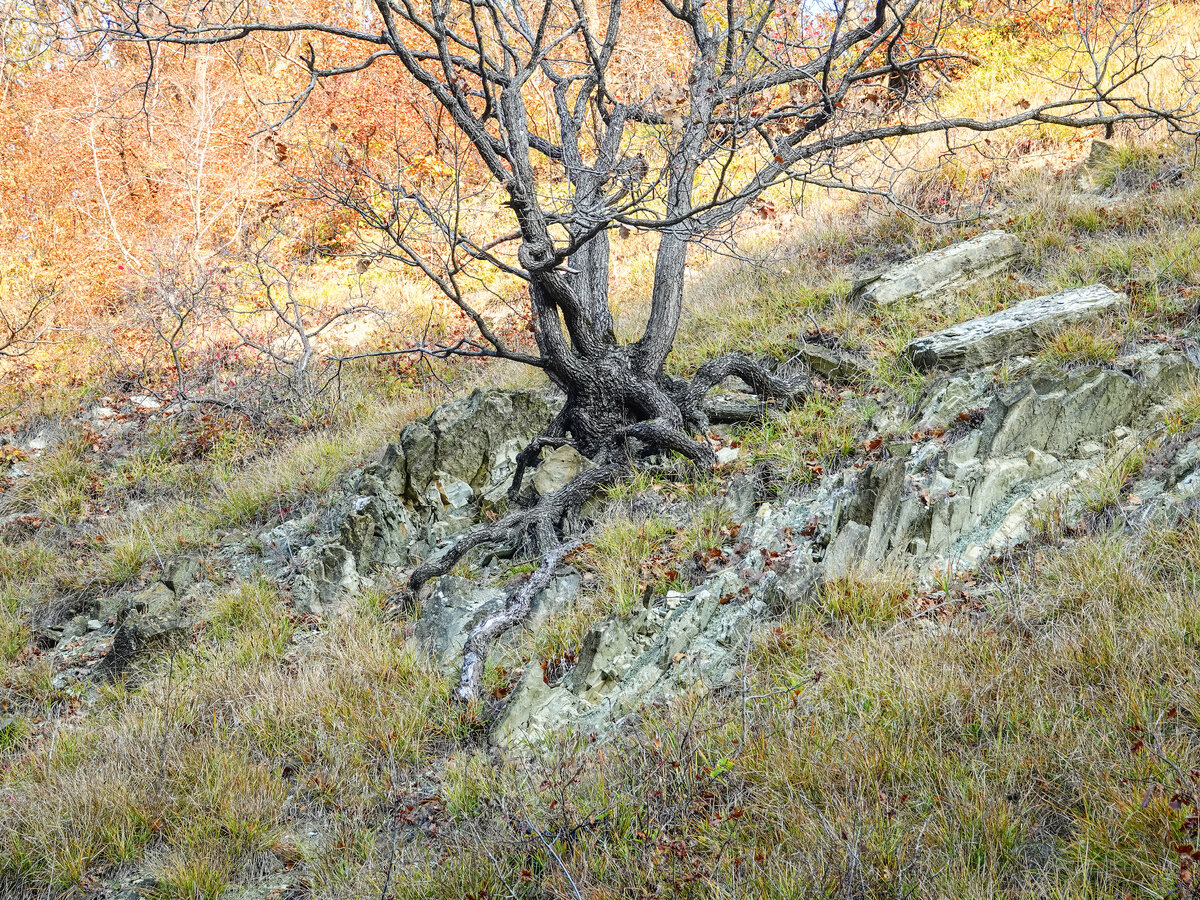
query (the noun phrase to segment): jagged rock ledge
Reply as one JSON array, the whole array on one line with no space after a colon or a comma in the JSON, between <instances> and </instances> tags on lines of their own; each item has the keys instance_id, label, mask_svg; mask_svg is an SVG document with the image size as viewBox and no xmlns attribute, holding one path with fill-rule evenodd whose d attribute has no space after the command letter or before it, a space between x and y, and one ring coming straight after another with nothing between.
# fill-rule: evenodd
<instances>
[{"instance_id":1,"label":"jagged rock ledge","mask_svg":"<svg viewBox=\"0 0 1200 900\"><path fill-rule=\"evenodd\" d=\"M314 524L312 517L285 523L260 537L267 546L281 549L277 555L289 562L281 577L293 572L291 595L297 610L320 615L349 592L357 591L377 568L401 566L426 557L477 521L482 511L503 501L515 471L517 454L549 423L560 403L546 391L479 389L466 398L444 404L423 421L407 425L397 442L387 445L380 461L348 476L342 498Z\"/></svg>"},{"instance_id":2,"label":"jagged rock ledge","mask_svg":"<svg viewBox=\"0 0 1200 900\"><path fill-rule=\"evenodd\" d=\"M1128 298L1098 283L1083 288L1071 289L1021 302L991 315L975 319L914 340L905 347L903 352L916 368L925 370L979 367L1005 359L1032 353L1048 338L1065 326L1092 320L1103 314L1125 308Z\"/></svg>"},{"instance_id":3,"label":"jagged rock ledge","mask_svg":"<svg viewBox=\"0 0 1200 900\"><path fill-rule=\"evenodd\" d=\"M882 441L869 459L823 479L813 492L774 503L737 503L743 524L737 548L726 548L731 564L686 594L672 593L627 615L607 618L587 633L577 665L555 684L548 684L538 666L527 667L492 732L493 742L516 753L531 740L569 728L604 732L645 702L672 694L735 687L744 662L746 636L755 621L810 601L827 579L885 566L914 571L927 580L972 568L1031 536L1038 513L1055 505L1077 511L1088 488L1104 482L1132 452L1160 429L1165 404L1196 372L1183 354L1150 350L1109 367L1063 373L1023 360L1024 373L1011 384L997 386L990 371L943 378L920 401L915 439ZM1162 462L1133 485L1140 522L1177 515L1195 505L1200 492L1200 434L1177 440ZM747 497L747 485L732 485L730 497Z\"/></svg>"}]
</instances>

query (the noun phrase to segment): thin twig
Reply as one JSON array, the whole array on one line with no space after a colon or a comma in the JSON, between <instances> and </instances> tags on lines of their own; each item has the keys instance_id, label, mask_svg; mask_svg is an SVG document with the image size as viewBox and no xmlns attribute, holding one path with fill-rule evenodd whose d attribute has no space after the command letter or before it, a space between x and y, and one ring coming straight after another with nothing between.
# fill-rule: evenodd
<instances>
[{"instance_id":1,"label":"thin twig","mask_svg":"<svg viewBox=\"0 0 1200 900\"><path fill-rule=\"evenodd\" d=\"M569 883L576 900L583 900L582 895L573 877L558 854L550 843L545 838L539 829L535 827L523 810L521 815L525 821L528 828L537 835L538 839L551 855L564 874Z\"/></svg>"}]
</instances>

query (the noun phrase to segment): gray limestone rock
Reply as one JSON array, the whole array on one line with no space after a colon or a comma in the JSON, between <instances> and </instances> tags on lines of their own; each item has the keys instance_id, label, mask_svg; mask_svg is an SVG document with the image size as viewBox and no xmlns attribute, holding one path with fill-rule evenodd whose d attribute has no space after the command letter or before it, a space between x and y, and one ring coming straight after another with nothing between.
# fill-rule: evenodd
<instances>
[{"instance_id":1,"label":"gray limestone rock","mask_svg":"<svg viewBox=\"0 0 1200 900\"><path fill-rule=\"evenodd\" d=\"M469 579L453 576L444 576L439 579L427 600L422 604L421 615L416 626L416 640L428 654L443 667L451 668L461 661L464 643L472 628L484 617L500 609L505 601L505 593L496 587L479 587Z\"/></svg>"},{"instance_id":2,"label":"gray limestone rock","mask_svg":"<svg viewBox=\"0 0 1200 900\"><path fill-rule=\"evenodd\" d=\"M528 666L492 732L493 743L510 751L519 750L526 742L573 727L591 731L604 731L646 702L659 696L687 691L706 692L731 680L743 658L745 639L752 622L765 612L761 586L747 599L738 576L727 569L687 595L669 594L661 604L649 603L629 614L611 616L598 624L585 636L576 666L557 684L547 684L539 666Z\"/></svg>"},{"instance_id":3,"label":"gray limestone rock","mask_svg":"<svg viewBox=\"0 0 1200 900\"><path fill-rule=\"evenodd\" d=\"M1172 487L1177 484L1200 467L1200 439L1196 439L1191 443L1185 446L1176 456L1168 471L1168 485Z\"/></svg>"},{"instance_id":4,"label":"gray limestone rock","mask_svg":"<svg viewBox=\"0 0 1200 900\"><path fill-rule=\"evenodd\" d=\"M393 492L394 481L387 481L367 473L358 483L359 494L353 499L349 513L342 526L340 540L355 555L360 571L375 564L388 565L402 565L410 561L414 547L418 540L418 531L411 512L404 504L400 494Z\"/></svg>"},{"instance_id":5,"label":"gray limestone rock","mask_svg":"<svg viewBox=\"0 0 1200 900\"><path fill-rule=\"evenodd\" d=\"M423 421L406 426L398 442L387 445L379 461L346 478L344 490L318 517L282 523L259 537L276 563L282 580L292 576L292 599L298 611L325 616L331 605L359 586L377 567L407 565L475 523L482 501L502 498L514 471L517 453L550 422L555 404L541 391L480 390L463 399L442 405Z\"/></svg>"},{"instance_id":6,"label":"gray limestone rock","mask_svg":"<svg viewBox=\"0 0 1200 900\"><path fill-rule=\"evenodd\" d=\"M1024 250L1019 238L999 230L993 230L937 251L919 256L900 265L875 274L855 284L850 299L882 307L906 300L927 299L948 288L994 274L1008 267Z\"/></svg>"},{"instance_id":7,"label":"gray limestone rock","mask_svg":"<svg viewBox=\"0 0 1200 900\"><path fill-rule=\"evenodd\" d=\"M302 573L295 578L291 593L294 607L300 612L319 616L324 614L347 593L356 590L360 583L357 561L351 551L339 543L331 543L322 547L311 548L308 562Z\"/></svg>"},{"instance_id":8,"label":"gray limestone rock","mask_svg":"<svg viewBox=\"0 0 1200 900\"><path fill-rule=\"evenodd\" d=\"M377 480L380 490L385 490L393 495L403 496L407 487L407 473L406 456L403 446L395 441L387 444L378 463L368 466L364 471L364 476L370 476Z\"/></svg>"},{"instance_id":9,"label":"gray limestone rock","mask_svg":"<svg viewBox=\"0 0 1200 900\"><path fill-rule=\"evenodd\" d=\"M870 377L874 371L869 363L849 353L831 349L816 343L805 343L796 348L795 358L802 362L813 372L829 380L839 382L856 382Z\"/></svg>"},{"instance_id":10,"label":"gray limestone rock","mask_svg":"<svg viewBox=\"0 0 1200 900\"><path fill-rule=\"evenodd\" d=\"M201 568L199 560L193 557L178 557L167 562L160 580L177 596L182 596L196 581L200 573Z\"/></svg>"},{"instance_id":11,"label":"gray limestone rock","mask_svg":"<svg viewBox=\"0 0 1200 900\"><path fill-rule=\"evenodd\" d=\"M869 527L860 523L851 521L841 529L828 548L822 564L823 576L827 578L836 578L844 576L866 560L867 548L872 532Z\"/></svg>"},{"instance_id":12,"label":"gray limestone rock","mask_svg":"<svg viewBox=\"0 0 1200 900\"><path fill-rule=\"evenodd\" d=\"M1025 355L1037 350L1042 341L1064 326L1094 318L1105 312L1123 307L1127 302L1127 297L1098 284L1028 300L1002 311L950 327L942 331L915 339L903 351L916 368L929 370L938 368L955 369L971 366L980 367L1010 357Z\"/></svg>"},{"instance_id":13,"label":"gray limestone rock","mask_svg":"<svg viewBox=\"0 0 1200 900\"><path fill-rule=\"evenodd\" d=\"M150 650L161 649L185 640L191 624L184 618L175 593L162 582L157 582L128 599L116 611L117 626L110 649L93 670L92 675L95 679L116 680L142 654Z\"/></svg>"},{"instance_id":14,"label":"gray limestone rock","mask_svg":"<svg viewBox=\"0 0 1200 900\"><path fill-rule=\"evenodd\" d=\"M1112 183L1120 152L1110 143L1097 139L1092 140L1088 157L1080 166L1075 175L1076 188L1087 193L1101 193Z\"/></svg>"},{"instance_id":15,"label":"gray limestone rock","mask_svg":"<svg viewBox=\"0 0 1200 900\"><path fill-rule=\"evenodd\" d=\"M594 463L583 456L573 446L565 445L549 452L541 461L532 480L533 486L539 496L544 496L562 488L583 471L594 467Z\"/></svg>"},{"instance_id":16,"label":"gray limestone rock","mask_svg":"<svg viewBox=\"0 0 1200 900\"><path fill-rule=\"evenodd\" d=\"M433 478L438 464L436 436L425 422L407 425L401 435L402 458L405 466L405 498L412 503L421 503L424 498L425 489Z\"/></svg>"},{"instance_id":17,"label":"gray limestone rock","mask_svg":"<svg viewBox=\"0 0 1200 900\"><path fill-rule=\"evenodd\" d=\"M468 398L441 405L424 422L408 425L400 437L406 468L406 496L413 503L423 505L428 501L427 488L436 480L464 482L475 492L485 493L514 472L516 454L548 424L556 409L544 392L487 390L475 390Z\"/></svg>"}]
</instances>

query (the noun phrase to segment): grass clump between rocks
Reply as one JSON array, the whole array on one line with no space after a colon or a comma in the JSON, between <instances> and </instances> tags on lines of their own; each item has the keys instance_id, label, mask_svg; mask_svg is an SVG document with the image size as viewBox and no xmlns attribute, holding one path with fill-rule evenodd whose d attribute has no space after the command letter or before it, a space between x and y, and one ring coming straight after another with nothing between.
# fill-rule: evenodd
<instances>
[{"instance_id":1,"label":"grass clump between rocks","mask_svg":"<svg viewBox=\"0 0 1200 900\"><path fill-rule=\"evenodd\" d=\"M1041 361L1057 366L1095 365L1110 361L1116 357L1118 350L1118 342L1114 336L1084 325L1072 325L1062 329L1048 340L1039 357Z\"/></svg>"}]
</instances>

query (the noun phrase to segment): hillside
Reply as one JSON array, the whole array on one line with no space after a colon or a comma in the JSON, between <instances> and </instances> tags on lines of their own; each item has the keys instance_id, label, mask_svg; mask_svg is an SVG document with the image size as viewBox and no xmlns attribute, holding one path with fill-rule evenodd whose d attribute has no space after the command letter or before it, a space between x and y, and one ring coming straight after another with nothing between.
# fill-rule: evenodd
<instances>
[{"instance_id":1,"label":"hillside","mask_svg":"<svg viewBox=\"0 0 1200 900\"><path fill-rule=\"evenodd\" d=\"M346 898L1191 898L1200 889L1200 172L1196 5L1068 2L861 4L528 3L396 4L38 4L0 3L0 861L0 900L342 900Z\"/></svg>"},{"instance_id":2,"label":"hillside","mask_svg":"<svg viewBox=\"0 0 1200 900\"><path fill-rule=\"evenodd\" d=\"M1196 373L1197 175L1188 155L1164 145L1121 149L1088 193L1074 175L1034 174L1015 182L989 220L950 230L865 213L828 228L800 228L770 268L717 264L690 288L696 300L678 364L752 335L763 353L811 372L817 390L797 408L755 426L714 431L723 467L710 479L666 460L589 506L567 568L487 663L485 703L462 705L449 696L465 630L527 566L494 554L459 567L416 606L401 603L406 568L502 496L513 449L551 414L554 398L537 385L471 392L471 373L424 426L420 399L356 410L344 422L279 445L237 446L249 434L129 397L96 398L25 423L8 441L3 554L3 751L0 883L10 897L691 896L1190 896L1197 815L1196 667L1200 394ZM1121 301L940 371L904 349L912 338L1047 294L1094 283L1121 293ZM994 229L1019 238L1021 253L917 298L850 297L853 278ZM543 492L563 474L547 463Z\"/></svg>"}]
</instances>

